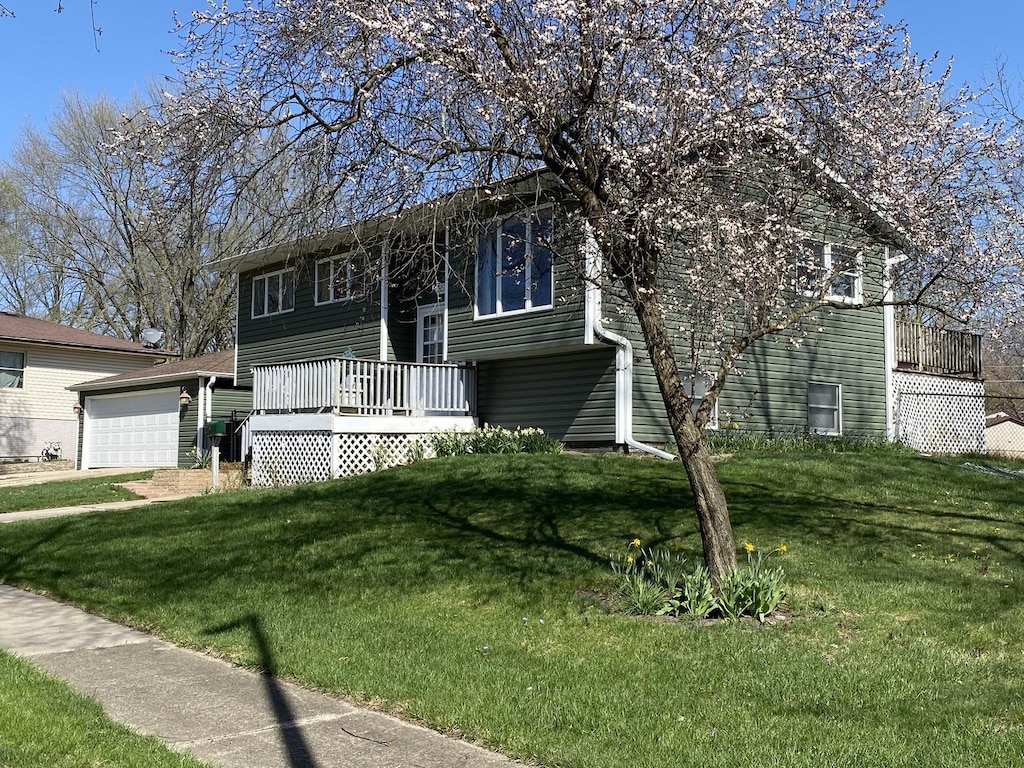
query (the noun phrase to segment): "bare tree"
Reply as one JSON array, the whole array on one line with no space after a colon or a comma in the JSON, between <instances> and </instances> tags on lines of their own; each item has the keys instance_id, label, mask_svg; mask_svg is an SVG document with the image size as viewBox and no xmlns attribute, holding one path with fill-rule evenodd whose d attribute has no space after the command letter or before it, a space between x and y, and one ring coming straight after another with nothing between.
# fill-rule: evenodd
<instances>
[{"instance_id":1,"label":"bare tree","mask_svg":"<svg viewBox=\"0 0 1024 768\"><path fill-rule=\"evenodd\" d=\"M47 133L28 129L16 147L6 177L19 198L17 263L12 266L13 288L36 291L28 296L6 291L6 301L21 311L137 340L145 327L165 329L170 347L189 357L233 344L233 280L230 276L211 273L205 266L210 260L254 247L273 235L271 228L279 218L263 216L252 195L236 196L233 176L247 173L248 164L257 159L247 154L210 151L187 157L176 151L174 136L156 142L141 128L159 117L159 109L146 113L138 101L124 110L102 98L87 103L74 94L65 94ZM116 128L123 141L115 150L111 139ZM283 194L283 187L265 190L275 200ZM273 176L266 162L264 179ZM172 175L166 170L177 162Z\"/></svg>"},{"instance_id":2,"label":"bare tree","mask_svg":"<svg viewBox=\"0 0 1024 768\"><path fill-rule=\"evenodd\" d=\"M654 367L675 441L695 499L706 564L716 580L736 562L727 506L703 434L726 379L750 345L769 334L804 331L828 305L828 288L850 265L834 264L794 290L795 256L814 221L808 214L825 196L843 221L908 257L899 274L917 276L902 294L906 301L944 308L949 282L1005 269L1013 228L978 227L1014 218L992 161L1010 148L998 126L971 119L971 94L946 92L945 77L912 55L902 27L884 23L881 0L493 0L409 0L391 4L364 0L257 1L196 15L184 32L182 95L164 128L205 139L211 124L236 141L283 128L289 151L319 171L316 206L340 205L343 217L355 221L526 171L545 170L594 247L587 278L634 319ZM711 384L699 407L688 381L696 369L709 373Z\"/></svg>"}]
</instances>

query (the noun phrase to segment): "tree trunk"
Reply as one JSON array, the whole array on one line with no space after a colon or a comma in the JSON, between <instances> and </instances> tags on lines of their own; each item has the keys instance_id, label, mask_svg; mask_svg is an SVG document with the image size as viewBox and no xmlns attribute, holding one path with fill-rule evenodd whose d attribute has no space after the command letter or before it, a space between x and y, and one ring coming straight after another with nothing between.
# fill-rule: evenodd
<instances>
[{"instance_id":1,"label":"tree trunk","mask_svg":"<svg viewBox=\"0 0 1024 768\"><path fill-rule=\"evenodd\" d=\"M717 585L722 576L736 565L736 549L725 494L717 477L710 455L702 437L689 453L684 451L677 436L676 441L694 498L695 509L699 525L704 559L713 583Z\"/></svg>"},{"instance_id":2,"label":"tree trunk","mask_svg":"<svg viewBox=\"0 0 1024 768\"><path fill-rule=\"evenodd\" d=\"M713 583L717 585L722 577L736 564L736 549L725 495L717 476L704 437L703 430L699 427L691 410L692 398L687 396L656 290L650 285L638 286L635 281L626 279L626 283L657 379L678 451L693 494L695 511L698 520L705 563Z\"/></svg>"}]
</instances>

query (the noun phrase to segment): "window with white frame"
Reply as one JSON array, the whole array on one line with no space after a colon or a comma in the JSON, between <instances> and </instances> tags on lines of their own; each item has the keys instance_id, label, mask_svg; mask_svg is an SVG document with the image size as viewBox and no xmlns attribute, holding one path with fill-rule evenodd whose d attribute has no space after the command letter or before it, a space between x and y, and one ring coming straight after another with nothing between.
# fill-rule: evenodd
<instances>
[{"instance_id":1,"label":"window with white frame","mask_svg":"<svg viewBox=\"0 0 1024 768\"><path fill-rule=\"evenodd\" d=\"M552 233L552 212L550 207L521 214L493 223L484 233L478 242L476 308L477 317L482 317L545 309L553 306Z\"/></svg>"},{"instance_id":2,"label":"window with white frame","mask_svg":"<svg viewBox=\"0 0 1024 768\"><path fill-rule=\"evenodd\" d=\"M841 404L841 388L839 384L808 382L807 400L808 429L811 434L834 435L842 434Z\"/></svg>"},{"instance_id":3,"label":"window with white frame","mask_svg":"<svg viewBox=\"0 0 1024 768\"><path fill-rule=\"evenodd\" d=\"M316 263L316 305L353 299L357 296L357 270L354 253L345 254L320 260Z\"/></svg>"},{"instance_id":4,"label":"window with white frame","mask_svg":"<svg viewBox=\"0 0 1024 768\"><path fill-rule=\"evenodd\" d=\"M844 303L860 303L863 299L863 267L861 253L853 248L833 243L819 243L807 242L801 246L798 261L798 283L804 292L810 294L822 292L825 300Z\"/></svg>"},{"instance_id":5,"label":"window with white frame","mask_svg":"<svg viewBox=\"0 0 1024 768\"><path fill-rule=\"evenodd\" d=\"M5 351L0 350L0 388L12 388L21 389L24 385L25 353L21 352Z\"/></svg>"},{"instance_id":6,"label":"window with white frame","mask_svg":"<svg viewBox=\"0 0 1024 768\"><path fill-rule=\"evenodd\" d=\"M687 376L683 380L684 391L687 395L693 398L691 409L694 414L700 407L706 395L710 382L707 376L700 374ZM706 428L716 430L719 428L718 402L716 401L708 420Z\"/></svg>"},{"instance_id":7,"label":"window with white frame","mask_svg":"<svg viewBox=\"0 0 1024 768\"><path fill-rule=\"evenodd\" d=\"M252 318L263 317L289 312L294 309L295 287L295 276L294 269L285 269L263 274L254 278L252 285Z\"/></svg>"}]
</instances>

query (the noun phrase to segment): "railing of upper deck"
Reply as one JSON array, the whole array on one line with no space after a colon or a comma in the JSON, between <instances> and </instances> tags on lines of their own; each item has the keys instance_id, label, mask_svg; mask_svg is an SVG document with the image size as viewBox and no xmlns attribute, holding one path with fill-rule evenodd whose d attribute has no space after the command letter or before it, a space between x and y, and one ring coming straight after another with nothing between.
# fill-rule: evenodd
<instances>
[{"instance_id":1,"label":"railing of upper deck","mask_svg":"<svg viewBox=\"0 0 1024 768\"><path fill-rule=\"evenodd\" d=\"M980 334L935 328L914 322L897 321L895 328L897 366L901 368L932 373L952 375L968 375L979 379L982 371L982 347Z\"/></svg>"}]
</instances>

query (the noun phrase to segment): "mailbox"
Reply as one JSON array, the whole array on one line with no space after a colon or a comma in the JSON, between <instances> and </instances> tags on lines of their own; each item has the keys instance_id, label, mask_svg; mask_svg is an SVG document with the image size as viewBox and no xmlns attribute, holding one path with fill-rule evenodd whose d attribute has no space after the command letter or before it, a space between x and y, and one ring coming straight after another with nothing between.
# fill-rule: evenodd
<instances>
[{"instance_id":1,"label":"mailbox","mask_svg":"<svg viewBox=\"0 0 1024 768\"><path fill-rule=\"evenodd\" d=\"M226 422L222 420L212 420L207 423L206 430L207 435L212 436L225 436L227 432L226 426Z\"/></svg>"}]
</instances>

